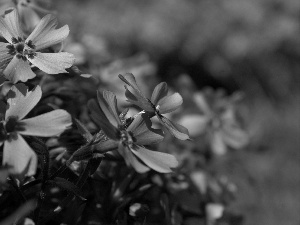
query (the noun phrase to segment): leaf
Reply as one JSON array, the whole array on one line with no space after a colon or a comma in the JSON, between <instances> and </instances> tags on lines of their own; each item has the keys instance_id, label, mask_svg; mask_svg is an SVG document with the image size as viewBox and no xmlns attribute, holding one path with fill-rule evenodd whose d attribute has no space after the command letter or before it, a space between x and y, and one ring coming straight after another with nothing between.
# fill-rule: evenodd
<instances>
[{"instance_id":1,"label":"leaf","mask_svg":"<svg viewBox=\"0 0 300 225\"><path fill-rule=\"evenodd\" d=\"M7 178L9 175L9 168L11 167L7 166L1 166L0 169L0 186L6 182Z\"/></svg>"},{"instance_id":2,"label":"leaf","mask_svg":"<svg viewBox=\"0 0 300 225\"><path fill-rule=\"evenodd\" d=\"M93 138L93 136L88 130L83 123L82 123L77 119L75 118L74 120L77 127L82 136L86 139L87 142L90 142Z\"/></svg>"},{"instance_id":3,"label":"leaf","mask_svg":"<svg viewBox=\"0 0 300 225\"><path fill-rule=\"evenodd\" d=\"M72 161L77 161L89 159L91 158L93 153L92 146L90 145L86 145L81 147L73 153L72 157Z\"/></svg>"},{"instance_id":4,"label":"leaf","mask_svg":"<svg viewBox=\"0 0 300 225\"><path fill-rule=\"evenodd\" d=\"M37 154L41 159L42 174L43 182L45 182L46 181L48 177L49 167L49 153L48 149L46 145L41 139L34 137L31 138L32 142L31 141L30 145Z\"/></svg>"},{"instance_id":5,"label":"leaf","mask_svg":"<svg viewBox=\"0 0 300 225\"><path fill-rule=\"evenodd\" d=\"M165 214L165 224L168 225L172 225L171 221L170 208L169 199L167 195L168 194L163 193L160 198L160 203L164 210Z\"/></svg>"},{"instance_id":6,"label":"leaf","mask_svg":"<svg viewBox=\"0 0 300 225\"><path fill-rule=\"evenodd\" d=\"M82 200L82 201L86 201L87 200L83 197L82 196L81 190L74 184L71 182L63 178L57 177L53 179L55 180L53 181L57 184L56 185L62 188L71 193Z\"/></svg>"},{"instance_id":7,"label":"leaf","mask_svg":"<svg viewBox=\"0 0 300 225\"><path fill-rule=\"evenodd\" d=\"M22 205L15 211L10 215L4 219L3 218L0 222L1 225L20 224L18 222L19 220L27 215L35 209L37 204L35 200L30 200L28 201Z\"/></svg>"}]
</instances>

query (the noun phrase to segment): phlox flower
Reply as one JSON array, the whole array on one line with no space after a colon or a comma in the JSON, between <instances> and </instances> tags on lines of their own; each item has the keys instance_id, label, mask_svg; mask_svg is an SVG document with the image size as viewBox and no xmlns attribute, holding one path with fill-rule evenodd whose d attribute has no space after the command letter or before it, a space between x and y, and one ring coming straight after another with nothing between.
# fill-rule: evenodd
<instances>
[{"instance_id":1,"label":"phlox flower","mask_svg":"<svg viewBox=\"0 0 300 225\"><path fill-rule=\"evenodd\" d=\"M128 86L132 88L132 92L125 86L126 90L125 94L127 98L127 101L139 107L144 110L151 115L156 115L160 122L172 135L181 140L189 140L189 134L188 130L184 127L176 123L171 121L162 115L163 114L172 112L179 108L183 102L181 95L179 93L175 93L171 95L168 95L168 88L166 83L164 81L156 86L152 94L151 99L148 99L140 90L133 75L128 73L123 76L119 74L119 78L128 85Z\"/></svg>"},{"instance_id":2,"label":"phlox flower","mask_svg":"<svg viewBox=\"0 0 300 225\"><path fill-rule=\"evenodd\" d=\"M240 149L248 143L248 135L244 129L241 126L237 119L236 114L236 103L240 95L237 93L235 93L231 96L225 97L222 91L216 91L208 90L195 94L194 98L196 105L200 109L202 113L195 118L194 123L193 121L194 126L201 127L203 132L206 132L208 142L212 150L216 154L221 155L226 153L228 147L235 149Z\"/></svg>"},{"instance_id":3,"label":"phlox flower","mask_svg":"<svg viewBox=\"0 0 300 225\"><path fill-rule=\"evenodd\" d=\"M65 69L71 67L75 59L73 55L67 52L51 53L43 53L42 50L61 42L69 35L69 27L66 25L58 29L55 29L57 25L57 21L55 17L50 14L42 18L42 19L29 36L25 39L22 31L20 27L19 17L15 8L12 11L6 14L4 18L0 17L0 34L9 42L7 43L0 42L0 58L1 66L7 65L3 72L6 78L10 80L14 83L20 81L24 82L35 77L35 73L31 69L31 64L48 74L57 74L66 72Z\"/></svg>"},{"instance_id":4,"label":"phlox flower","mask_svg":"<svg viewBox=\"0 0 300 225\"><path fill-rule=\"evenodd\" d=\"M50 11L42 7L42 5L49 5L49 1L33 0L0 0L1 7L0 8L0 13L1 15L5 14L5 11L11 7L16 8L20 16L20 18L22 22L22 28L24 28L27 32L27 30L31 30L37 25L41 18L38 14L39 13L44 13L42 14L50 13Z\"/></svg>"},{"instance_id":5,"label":"phlox flower","mask_svg":"<svg viewBox=\"0 0 300 225\"><path fill-rule=\"evenodd\" d=\"M88 106L91 112L91 117L99 126L107 136L109 140L99 143L96 149L103 151L106 149L118 148L120 155L124 158L127 165L131 165L137 172L142 173L149 171L149 167L161 173L167 173L172 171L171 168L177 167L178 163L175 157L169 154L150 150L142 146L155 144L163 140L163 136L156 130L152 129L150 124L140 115L136 117L128 127L121 121L117 109L117 102L116 97L112 92L104 91L102 96L98 91L98 100L99 106L95 100L91 100L88 102Z\"/></svg>"},{"instance_id":6,"label":"phlox flower","mask_svg":"<svg viewBox=\"0 0 300 225\"><path fill-rule=\"evenodd\" d=\"M38 85L33 91L27 92L25 96L14 86L10 89L15 93L15 97L7 99L8 109L6 110L4 118L0 122L0 146L4 144L3 149L3 165L11 166L10 173L17 174L25 173L29 176L34 175L37 167L37 157L35 153L23 138L22 135L46 137L57 135L63 132L67 127L71 125L71 116L64 110L56 110L30 118L23 119L38 102L41 99L42 93L41 89Z\"/></svg>"}]
</instances>

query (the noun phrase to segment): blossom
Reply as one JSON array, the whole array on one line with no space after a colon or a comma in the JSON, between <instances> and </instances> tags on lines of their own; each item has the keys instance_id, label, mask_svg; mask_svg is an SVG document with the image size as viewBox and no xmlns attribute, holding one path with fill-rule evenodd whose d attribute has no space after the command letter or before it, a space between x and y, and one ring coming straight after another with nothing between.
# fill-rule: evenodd
<instances>
[{"instance_id":1,"label":"blossom","mask_svg":"<svg viewBox=\"0 0 300 225\"><path fill-rule=\"evenodd\" d=\"M7 65L3 72L6 78L10 80L14 83L20 81L24 82L35 77L35 73L31 69L31 64L48 74L57 74L66 72L65 69L71 67L75 59L73 55L67 52L51 53L43 53L42 50L61 42L69 35L69 27L66 25L58 29L55 29L57 25L57 21L55 17L50 14L42 18L42 19L29 36L25 39L22 31L20 27L20 21L16 9L11 10L4 18L0 17L0 34L9 42L7 43L0 42L0 58L1 66L8 64Z\"/></svg>"},{"instance_id":2,"label":"blossom","mask_svg":"<svg viewBox=\"0 0 300 225\"><path fill-rule=\"evenodd\" d=\"M241 125L237 119L236 113L237 111L236 106L236 102L240 97L239 93L235 93L231 96L226 97L221 91L206 90L195 94L194 99L196 106L200 109L201 113L194 116L188 115L186 119L182 119L182 123L188 123L196 128L193 130L198 129L197 134L206 134L206 137L212 151L216 154L221 155L226 152L228 147L235 149L240 149L248 143L248 135ZM188 122L189 117L192 120Z\"/></svg>"},{"instance_id":3,"label":"blossom","mask_svg":"<svg viewBox=\"0 0 300 225\"><path fill-rule=\"evenodd\" d=\"M8 9L12 7L16 8L20 16L21 21L23 26L22 26L26 31L31 30L37 25L41 18L40 17L37 13L42 13L47 14L45 13L50 13L50 11L42 7L41 2L41 0L0 0L1 4L0 11L1 15L5 14L5 13ZM47 5L50 3L46 3Z\"/></svg>"},{"instance_id":4,"label":"blossom","mask_svg":"<svg viewBox=\"0 0 300 225\"><path fill-rule=\"evenodd\" d=\"M168 93L168 88L166 83L164 81L156 86L152 94L151 99L149 99L143 95L139 88L133 75L134 74L127 74L123 76L119 74L119 78L129 86L131 87L133 92L130 91L127 86L125 86L126 90L125 94L129 102L141 108L152 115L156 115L162 125L164 125L166 128L172 135L181 140L189 140L189 134L188 130L184 127L176 123L171 121L161 114L169 113L174 111L181 106L183 101L181 96L178 92L171 95L167 95Z\"/></svg>"},{"instance_id":5,"label":"blossom","mask_svg":"<svg viewBox=\"0 0 300 225\"><path fill-rule=\"evenodd\" d=\"M124 158L127 165L131 165L137 172L142 173L149 171L149 167L159 172L164 173L171 172L171 168L177 167L178 163L175 157L169 154L150 150L142 146L147 145L155 144L162 141L163 137L158 131L151 128L150 124L144 119L142 115L137 116L128 127L122 122L121 122L117 108L117 100L115 94L109 91L103 91L103 98L98 91L98 99L99 107L96 101L92 100L88 102L88 106L91 112L91 117L99 126L107 136L109 140L102 142L97 146L100 150L104 150L108 148L117 148L120 155Z\"/></svg>"},{"instance_id":6,"label":"blossom","mask_svg":"<svg viewBox=\"0 0 300 225\"><path fill-rule=\"evenodd\" d=\"M56 110L30 118L23 119L38 102L41 98L42 94L41 89L38 85L33 91L27 91L25 96L14 86L10 89L15 93L15 97L8 99L8 108L6 111L4 119L0 123L0 146L4 144L3 151L3 165L11 166L10 173L15 174L20 174L26 171L26 175L30 176L35 174L37 163L37 157L35 153L23 138L22 135L46 137L57 135L63 132L67 127L71 125L71 116L64 110Z\"/></svg>"}]
</instances>

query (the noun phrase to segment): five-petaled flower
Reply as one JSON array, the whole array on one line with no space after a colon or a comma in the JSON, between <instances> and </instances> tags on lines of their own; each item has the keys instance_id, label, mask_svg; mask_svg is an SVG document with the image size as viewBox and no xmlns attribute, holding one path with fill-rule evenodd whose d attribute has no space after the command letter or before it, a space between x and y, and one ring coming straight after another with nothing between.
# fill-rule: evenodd
<instances>
[{"instance_id":1,"label":"five-petaled flower","mask_svg":"<svg viewBox=\"0 0 300 225\"><path fill-rule=\"evenodd\" d=\"M4 18L0 17L0 34L9 42L7 43L0 42L0 57L1 67L7 65L3 72L6 78L10 80L14 83L20 81L24 82L35 77L36 75L31 69L30 65L36 66L41 70L49 74L56 74L66 72L65 69L71 67L75 59L73 55L67 52L51 53L43 53L42 50L61 42L69 35L69 27L66 25L58 29L55 29L57 25L57 21L55 17L50 14L42 18L42 19L29 36L25 39L24 35L20 27L19 17L16 9L13 9L12 11L6 14Z\"/></svg>"},{"instance_id":2,"label":"five-petaled flower","mask_svg":"<svg viewBox=\"0 0 300 225\"><path fill-rule=\"evenodd\" d=\"M98 91L98 100L99 106L95 100L89 100L88 106L91 112L91 117L99 126L107 136L109 139L103 142L100 142L96 147L100 152L109 149L118 148L118 152L124 158L127 165L131 165L137 172L142 173L149 171L149 167L161 173L167 173L172 171L171 168L177 167L178 163L175 157L169 154L150 150L143 147L143 145L148 145L155 144L163 140L160 130L153 130L148 122L152 123L150 120L146 121L142 115L137 116L127 128L125 123L120 120L119 114L117 108L117 100L115 94L109 91L103 91L103 98Z\"/></svg>"},{"instance_id":3,"label":"five-petaled flower","mask_svg":"<svg viewBox=\"0 0 300 225\"><path fill-rule=\"evenodd\" d=\"M34 175L37 167L37 156L21 135L48 137L57 135L63 132L72 123L70 114L65 111L60 109L56 110L30 118L24 119L24 118L38 102L41 99L42 93L41 89L38 85L33 91L27 92L25 96L14 86L10 89L16 94L13 98L8 98L8 108L6 111L4 119L0 123L0 147L4 142L3 153L3 165L11 166L10 173L15 174L21 174L25 173L29 176Z\"/></svg>"},{"instance_id":4,"label":"five-petaled flower","mask_svg":"<svg viewBox=\"0 0 300 225\"><path fill-rule=\"evenodd\" d=\"M125 86L126 90L125 94L129 102L139 107L147 112L151 116L156 115L162 125L164 125L166 128L172 135L181 140L186 140L190 139L188 130L184 127L176 123L171 121L162 115L163 114L172 112L179 108L183 101L181 96L178 92L168 96L168 90L167 83L163 82L157 85L152 93L151 100L144 96L144 95L140 90L133 75L128 73L123 76L119 74L119 78L129 86L131 87L133 92L130 91L127 86Z\"/></svg>"},{"instance_id":5,"label":"five-petaled flower","mask_svg":"<svg viewBox=\"0 0 300 225\"><path fill-rule=\"evenodd\" d=\"M194 125L198 127L202 127L202 132L206 133L207 140L212 150L215 154L222 155L226 153L228 147L235 149L239 149L243 147L248 143L249 139L247 132L243 129L241 125L237 119L236 113L237 113L236 107L236 103L240 100L240 93L238 92L234 93L230 96L225 96L225 93L221 90L214 91L210 89L207 89L202 92L195 94L194 98L196 105L203 112L195 118Z\"/></svg>"}]
</instances>

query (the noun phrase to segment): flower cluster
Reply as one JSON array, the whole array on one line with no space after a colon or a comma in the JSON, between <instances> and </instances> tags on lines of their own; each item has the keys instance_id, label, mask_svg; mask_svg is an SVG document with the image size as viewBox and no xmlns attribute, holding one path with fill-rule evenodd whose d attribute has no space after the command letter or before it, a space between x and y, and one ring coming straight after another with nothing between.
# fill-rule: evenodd
<instances>
[{"instance_id":1,"label":"flower cluster","mask_svg":"<svg viewBox=\"0 0 300 225\"><path fill-rule=\"evenodd\" d=\"M94 100L89 101L88 106L91 112L91 117L104 134L105 140L99 143L92 141L88 144L94 145L94 151L101 153L117 149L118 154L123 157L127 165L133 167L138 173L144 173L152 169L162 173L167 173L173 171L170 169L177 167L178 163L174 156L166 153L150 150L144 146L156 144L163 140L163 132L152 128L150 117L156 116L172 135L181 140L188 140L189 136L186 128L171 121L162 115L176 110L182 103L182 97L178 93L168 96L168 89L165 82L157 85L150 100L142 94L132 74L118 75L132 89L132 93L126 85L126 96L130 102L144 110L133 118L121 119L118 112L116 96L112 92L104 91L102 96L98 90L98 103ZM66 69L72 66L74 62L74 56L69 53L48 51L51 47L63 41L69 35L69 29L67 25L56 30L57 20L53 15L45 15L27 35L22 26L27 21L21 21L20 16L24 2L20 1L17 8L6 10L4 15L0 19L0 33L7 42L0 42L0 54L2 73L2 83L6 81L15 84L19 82L26 82L37 76L34 67L48 74L67 73ZM7 99L7 109L0 124L1 134L0 143L4 145L2 164L10 167L10 174L20 174L31 176L35 174L37 167L37 155L27 143L21 135L47 137L58 135L71 125L71 117L66 111L57 109L48 113L25 119L24 118L35 106L42 97L41 87L37 86L31 91L26 90L25 94L20 92L16 86L12 86L11 91L15 95Z\"/></svg>"},{"instance_id":2,"label":"flower cluster","mask_svg":"<svg viewBox=\"0 0 300 225\"><path fill-rule=\"evenodd\" d=\"M101 77L80 73L90 65L74 65L75 56L67 51L62 43L69 35L68 24L58 28L57 18L42 7L42 0L2 0L0 6L0 160L0 224L120 224L148 224L147 215L152 213L153 224L191 224L185 219L197 218L196 223L201 225L206 220L207 224L213 224L225 214L225 206L235 190L226 179L215 179L205 168L208 158L205 153L193 150L206 145L198 142L195 133L189 131L190 127L182 120L177 123L175 111L183 104L183 97L177 92L169 93L168 86L164 81L155 86L150 97L142 91L138 69L134 74L113 70L107 73L126 86L121 91L127 102L120 103L121 97L103 87L105 82ZM224 152L227 146L237 148L244 144L246 135L236 121L230 99L197 95L194 100L202 114L197 116L193 126L204 127L203 132L208 138L213 151ZM180 159L177 149L192 161ZM158 215L165 215L161 219Z\"/></svg>"}]
</instances>

